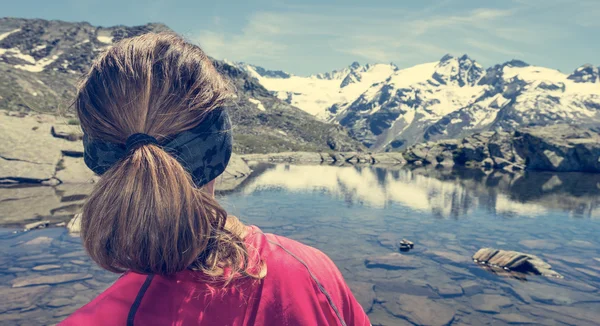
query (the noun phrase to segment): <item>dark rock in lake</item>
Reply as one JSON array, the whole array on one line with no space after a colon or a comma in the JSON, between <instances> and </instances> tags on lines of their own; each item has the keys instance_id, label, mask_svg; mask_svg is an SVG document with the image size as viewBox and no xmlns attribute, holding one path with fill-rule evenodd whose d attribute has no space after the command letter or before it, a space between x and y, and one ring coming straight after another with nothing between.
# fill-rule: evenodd
<instances>
[{"instance_id":1,"label":"dark rock in lake","mask_svg":"<svg viewBox=\"0 0 600 326\"><path fill-rule=\"evenodd\" d=\"M402 239L398 244L399 249L402 251L408 251L414 248L414 243L408 240L404 239Z\"/></svg>"},{"instance_id":2,"label":"dark rock in lake","mask_svg":"<svg viewBox=\"0 0 600 326\"><path fill-rule=\"evenodd\" d=\"M482 248L473 257L473 259L476 263L494 268L505 269L503 270L526 274L541 275L551 277L562 278L562 275L551 269L553 267L536 256L514 251L508 251L489 248Z\"/></svg>"}]
</instances>

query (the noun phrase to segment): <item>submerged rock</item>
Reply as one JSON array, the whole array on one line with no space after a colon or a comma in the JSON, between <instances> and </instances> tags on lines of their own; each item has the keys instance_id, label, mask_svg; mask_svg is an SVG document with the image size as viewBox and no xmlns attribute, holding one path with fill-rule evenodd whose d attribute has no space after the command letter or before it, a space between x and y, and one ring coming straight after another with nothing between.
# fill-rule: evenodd
<instances>
[{"instance_id":1,"label":"submerged rock","mask_svg":"<svg viewBox=\"0 0 600 326\"><path fill-rule=\"evenodd\" d=\"M366 268L379 268L391 270L404 269L413 269L421 267L422 263L418 259L411 256L405 255L398 253L391 253L389 254L370 258L365 261Z\"/></svg>"},{"instance_id":2,"label":"submerged rock","mask_svg":"<svg viewBox=\"0 0 600 326\"><path fill-rule=\"evenodd\" d=\"M376 298L376 294L374 290L374 284L365 282L351 281L348 284L352 292L355 296L361 306L363 307L364 311L368 313L372 308L374 302Z\"/></svg>"},{"instance_id":3,"label":"submerged rock","mask_svg":"<svg viewBox=\"0 0 600 326\"><path fill-rule=\"evenodd\" d=\"M489 248L482 248L473 257L473 259L476 263L488 266L494 268L498 268L514 272L526 274L541 275L551 277L562 278L562 275L551 269L551 265L545 262L538 257L537 256L514 251L508 251Z\"/></svg>"},{"instance_id":4,"label":"submerged rock","mask_svg":"<svg viewBox=\"0 0 600 326\"><path fill-rule=\"evenodd\" d=\"M37 303L38 299L48 292L50 290L50 286L44 285L46 286L39 286L27 288L2 288L2 294L0 297L0 314L4 313L8 311L27 308Z\"/></svg>"},{"instance_id":5,"label":"submerged rock","mask_svg":"<svg viewBox=\"0 0 600 326\"><path fill-rule=\"evenodd\" d=\"M471 297L471 304L475 310L488 313L500 313L501 309L507 307L512 306L512 303L509 298L501 295L491 294L478 294Z\"/></svg>"},{"instance_id":6,"label":"submerged rock","mask_svg":"<svg viewBox=\"0 0 600 326\"><path fill-rule=\"evenodd\" d=\"M43 276L33 275L32 276L18 277L12 280L11 283L13 288L18 288L39 285L50 285L66 283L75 281L86 280L94 277L90 274L78 273L72 273L70 274L64 274Z\"/></svg>"},{"instance_id":7,"label":"submerged rock","mask_svg":"<svg viewBox=\"0 0 600 326\"><path fill-rule=\"evenodd\" d=\"M394 315L404 318L417 325L447 325L451 323L455 315L455 310L451 307L445 304L440 303L423 296L419 296L404 294L400 294L395 301L387 301L382 304Z\"/></svg>"}]
</instances>

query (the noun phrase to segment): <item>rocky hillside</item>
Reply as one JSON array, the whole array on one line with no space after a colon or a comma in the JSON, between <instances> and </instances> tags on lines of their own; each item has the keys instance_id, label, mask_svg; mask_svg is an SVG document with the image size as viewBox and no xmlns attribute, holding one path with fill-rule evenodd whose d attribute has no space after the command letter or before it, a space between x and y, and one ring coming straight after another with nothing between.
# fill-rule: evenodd
<instances>
[{"instance_id":1,"label":"rocky hillside","mask_svg":"<svg viewBox=\"0 0 600 326\"><path fill-rule=\"evenodd\" d=\"M148 32L169 31L169 28L161 24L152 24L130 27L123 26L105 27L96 27L86 23L73 23L32 19L0 18L0 108L14 111L54 113L62 110L67 111L74 94L74 85L97 54L118 40ZM254 79L239 69L227 63L215 60L216 67L237 86L237 101L231 108L236 129L235 150L240 153L294 151L325 151L329 150L344 151L363 150L363 145L351 138L343 127L317 120L311 115L275 97Z\"/></svg>"},{"instance_id":2,"label":"rocky hillside","mask_svg":"<svg viewBox=\"0 0 600 326\"><path fill-rule=\"evenodd\" d=\"M496 131L489 131L470 135L461 140L446 140L417 144L407 149L404 153L404 157L409 164L418 165L427 165L451 167L455 165L463 165L488 169L503 169L509 171L536 170L560 172L600 172L600 135L597 129L592 129L569 125L553 125L549 126L524 128L514 132Z\"/></svg>"},{"instance_id":3,"label":"rocky hillside","mask_svg":"<svg viewBox=\"0 0 600 326\"><path fill-rule=\"evenodd\" d=\"M295 76L281 72L277 74L269 73L264 69L242 64L237 65L254 76L267 88L283 99L322 119L336 122L350 130L351 134L373 150L401 150L419 142L434 140L460 138L477 132L490 131L511 131L528 126L561 124L600 125L600 77L599 68L591 65L584 65L569 75L553 69L538 67L516 60L497 65L486 69L467 55L457 57L446 55L438 61L419 65L405 69L399 69L392 65L370 65L362 66L356 63L343 70L306 77Z\"/></svg>"}]
</instances>

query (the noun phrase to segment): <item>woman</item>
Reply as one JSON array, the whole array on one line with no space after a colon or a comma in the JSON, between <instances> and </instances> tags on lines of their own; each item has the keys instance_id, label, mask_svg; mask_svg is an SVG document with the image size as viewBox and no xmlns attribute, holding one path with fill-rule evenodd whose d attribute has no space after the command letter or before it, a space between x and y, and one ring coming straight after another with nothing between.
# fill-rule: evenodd
<instances>
[{"instance_id":1,"label":"woman","mask_svg":"<svg viewBox=\"0 0 600 326\"><path fill-rule=\"evenodd\" d=\"M93 171L102 176L83 209L81 232L84 246L93 260L107 270L123 274L112 286L60 324L69 325L369 325L368 318L351 293L340 272L326 255L315 249L276 235L263 233L256 226L245 226L236 218L227 214L214 198L214 179L224 171L231 156L231 127L225 108L231 91L201 49L172 34L148 34L120 41L97 59L79 88L75 103L84 133L85 162Z\"/></svg>"}]
</instances>

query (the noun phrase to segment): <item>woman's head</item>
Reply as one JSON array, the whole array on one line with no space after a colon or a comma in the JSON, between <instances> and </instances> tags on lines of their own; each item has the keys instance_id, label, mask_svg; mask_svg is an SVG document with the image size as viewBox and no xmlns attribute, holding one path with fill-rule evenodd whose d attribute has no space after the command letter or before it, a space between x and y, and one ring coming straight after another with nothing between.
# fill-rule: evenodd
<instances>
[{"instance_id":1,"label":"woman's head","mask_svg":"<svg viewBox=\"0 0 600 326\"><path fill-rule=\"evenodd\" d=\"M103 175L84 206L82 220L82 236L85 247L92 258L105 269L117 272L129 270L141 273L170 274L189 268L198 269L210 275L220 275L225 266L243 274L249 260L241 239L224 228L227 214L208 192L197 187L188 164L167 147L151 143L144 143L111 158L109 166L102 170ZM230 94L230 89L201 49L172 34L146 34L119 42L99 57L95 62L79 88L75 104L86 139L123 146L132 134L146 134L157 139L159 144L172 144L178 136L203 127L224 104ZM189 134L182 146L189 147Z\"/></svg>"}]
</instances>

